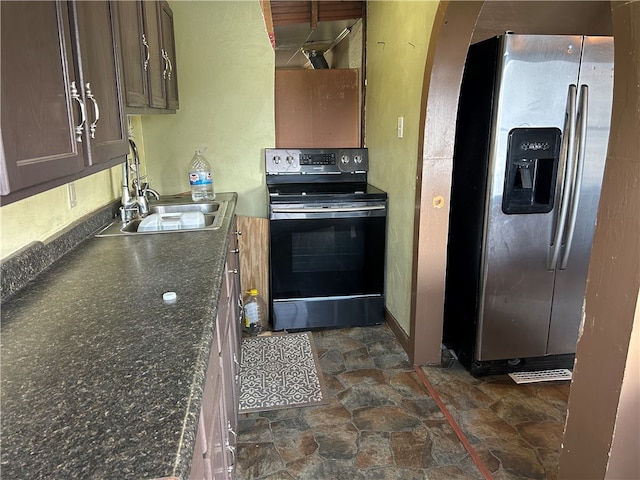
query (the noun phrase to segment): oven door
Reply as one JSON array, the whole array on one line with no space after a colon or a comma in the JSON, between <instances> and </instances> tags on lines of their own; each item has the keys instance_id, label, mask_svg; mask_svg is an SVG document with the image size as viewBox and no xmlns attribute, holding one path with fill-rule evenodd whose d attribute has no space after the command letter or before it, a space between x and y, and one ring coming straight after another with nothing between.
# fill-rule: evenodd
<instances>
[{"instance_id":1,"label":"oven door","mask_svg":"<svg viewBox=\"0 0 640 480\"><path fill-rule=\"evenodd\" d=\"M377 324L383 322L386 219L386 201L364 202L343 203L275 204L270 205L270 260L272 308L271 312L275 330L338 326L348 326Z\"/></svg>"}]
</instances>

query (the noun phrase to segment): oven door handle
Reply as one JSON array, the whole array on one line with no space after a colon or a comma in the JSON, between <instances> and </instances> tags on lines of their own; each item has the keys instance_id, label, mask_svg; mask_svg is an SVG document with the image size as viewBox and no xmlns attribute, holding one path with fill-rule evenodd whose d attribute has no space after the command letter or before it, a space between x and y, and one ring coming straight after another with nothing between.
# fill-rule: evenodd
<instances>
[{"instance_id":1,"label":"oven door handle","mask_svg":"<svg viewBox=\"0 0 640 480\"><path fill-rule=\"evenodd\" d=\"M373 211L386 209L386 205L376 205L374 206L342 207L295 207L291 208L287 207L272 207L272 213L325 213L346 212Z\"/></svg>"}]
</instances>

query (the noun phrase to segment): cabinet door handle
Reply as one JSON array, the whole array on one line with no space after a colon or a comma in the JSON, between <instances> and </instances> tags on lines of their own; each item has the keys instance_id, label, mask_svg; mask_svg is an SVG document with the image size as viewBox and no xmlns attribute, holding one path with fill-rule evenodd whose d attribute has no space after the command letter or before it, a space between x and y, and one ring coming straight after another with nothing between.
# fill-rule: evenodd
<instances>
[{"instance_id":1,"label":"cabinet door handle","mask_svg":"<svg viewBox=\"0 0 640 480\"><path fill-rule=\"evenodd\" d=\"M164 61L163 78L164 79L168 78L167 77L168 67L168 57L166 52L163 48L161 51L161 54Z\"/></svg>"},{"instance_id":2,"label":"cabinet door handle","mask_svg":"<svg viewBox=\"0 0 640 480\"><path fill-rule=\"evenodd\" d=\"M87 97L93 102L94 110L94 120L90 126L90 137L95 139L95 133L97 124L99 120L99 109L98 104L91 90L90 83L87 81L86 86L87 91L86 92Z\"/></svg>"},{"instance_id":3,"label":"cabinet door handle","mask_svg":"<svg viewBox=\"0 0 640 480\"><path fill-rule=\"evenodd\" d=\"M239 253L239 248L234 248L236 249L232 249L228 252L234 254L236 253Z\"/></svg>"},{"instance_id":4,"label":"cabinet door handle","mask_svg":"<svg viewBox=\"0 0 640 480\"><path fill-rule=\"evenodd\" d=\"M227 425L227 429L229 433L233 434L234 438L234 444L237 444L237 434L233 429L231 424L229 420L228 419Z\"/></svg>"},{"instance_id":5,"label":"cabinet door handle","mask_svg":"<svg viewBox=\"0 0 640 480\"><path fill-rule=\"evenodd\" d=\"M167 53L166 56L166 60L168 64L168 73L167 78L170 82L172 75L172 63L170 58Z\"/></svg>"},{"instance_id":6,"label":"cabinet door handle","mask_svg":"<svg viewBox=\"0 0 640 480\"><path fill-rule=\"evenodd\" d=\"M226 445L227 449L231 452L232 456L232 460L230 465L227 467L227 471L229 475L233 478L235 469L236 455L235 448L229 445L228 443L228 439L227 438Z\"/></svg>"},{"instance_id":7,"label":"cabinet door handle","mask_svg":"<svg viewBox=\"0 0 640 480\"><path fill-rule=\"evenodd\" d=\"M80 106L81 114L81 120L80 124L74 127L74 131L76 135L76 140L78 143L82 143L82 136L84 125L86 121L86 110L85 105L83 101L80 96L76 86L75 81L71 82L70 90L71 98L77 101Z\"/></svg>"},{"instance_id":8,"label":"cabinet door handle","mask_svg":"<svg viewBox=\"0 0 640 480\"><path fill-rule=\"evenodd\" d=\"M146 38L146 34L142 32L142 43L145 48L146 53L146 57L144 61L144 70L147 71L148 69L149 62L150 58L150 48Z\"/></svg>"},{"instance_id":9,"label":"cabinet door handle","mask_svg":"<svg viewBox=\"0 0 640 480\"><path fill-rule=\"evenodd\" d=\"M226 448L233 454L234 461L235 459L235 447L231 445L228 438L225 440L225 444Z\"/></svg>"},{"instance_id":10,"label":"cabinet door handle","mask_svg":"<svg viewBox=\"0 0 640 480\"><path fill-rule=\"evenodd\" d=\"M230 445L228 437L225 441L225 445L227 449L232 455L232 459L231 464L227 468L228 473L231 474L233 473L235 469L236 455L236 450L234 446Z\"/></svg>"}]
</instances>

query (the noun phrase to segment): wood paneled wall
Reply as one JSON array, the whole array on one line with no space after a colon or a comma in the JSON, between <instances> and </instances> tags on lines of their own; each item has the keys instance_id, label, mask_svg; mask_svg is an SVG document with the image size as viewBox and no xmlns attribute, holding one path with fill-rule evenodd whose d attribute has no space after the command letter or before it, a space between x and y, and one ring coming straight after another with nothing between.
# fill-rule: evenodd
<instances>
[{"instance_id":1,"label":"wood paneled wall","mask_svg":"<svg viewBox=\"0 0 640 480\"><path fill-rule=\"evenodd\" d=\"M360 106L358 76L358 71L354 69L313 69L309 70L276 70L275 87L275 112L276 148L336 148L360 146L360 125L359 110Z\"/></svg>"},{"instance_id":2,"label":"wood paneled wall","mask_svg":"<svg viewBox=\"0 0 640 480\"><path fill-rule=\"evenodd\" d=\"M255 217L241 216L237 216L237 225L238 231L242 233L238 238L239 244L241 287L243 296L248 289L257 288L266 305L269 299L269 219ZM265 312L268 318L268 307Z\"/></svg>"}]
</instances>

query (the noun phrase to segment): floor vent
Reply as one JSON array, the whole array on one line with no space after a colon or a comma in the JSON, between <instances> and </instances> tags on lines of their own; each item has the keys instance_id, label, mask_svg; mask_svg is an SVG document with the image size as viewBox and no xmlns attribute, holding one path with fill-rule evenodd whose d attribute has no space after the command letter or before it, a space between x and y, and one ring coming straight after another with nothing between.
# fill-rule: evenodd
<instances>
[{"instance_id":1,"label":"floor vent","mask_svg":"<svg viewBox=\"0 0 640 480\"><path fill-rule=\"evenodd\" d=\"M568 380L572 380L572 372L567 369L552 369L554 370L549 370L526 372L517 372L508 374L514 382L518 384L547 381Z\"/></svg>"}]
</instances>

